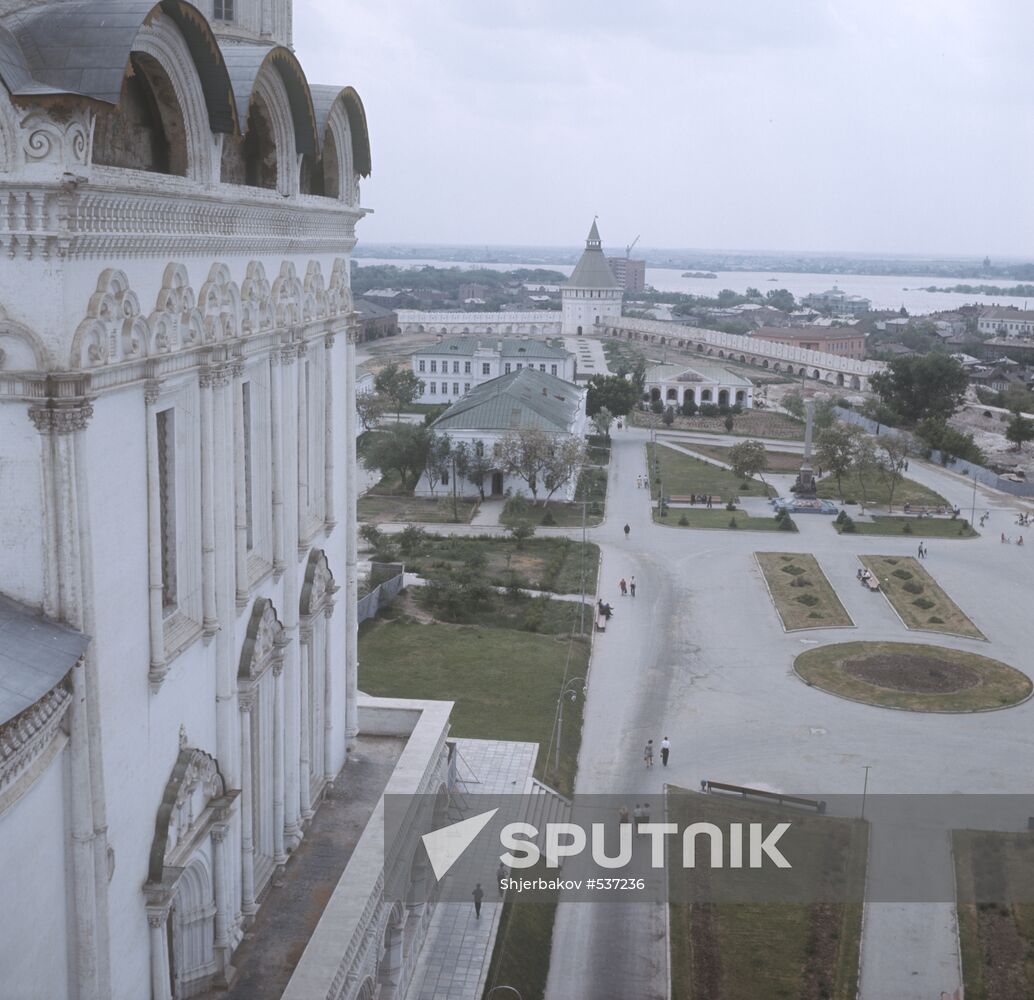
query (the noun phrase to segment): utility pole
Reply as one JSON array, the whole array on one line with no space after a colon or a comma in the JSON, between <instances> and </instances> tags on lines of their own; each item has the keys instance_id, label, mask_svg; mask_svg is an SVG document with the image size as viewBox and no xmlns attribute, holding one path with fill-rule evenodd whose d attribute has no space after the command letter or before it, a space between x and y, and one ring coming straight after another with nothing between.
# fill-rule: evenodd
<instances>
[{"instance_id":1,"label":"utility pole","mask_svg":"<svg viewBox=\"0 0 1034 1000\"><path fill-rule=\"evenodd\" d=\"M557 784L562 737L562 731L564 699L569 697L573 702L578 695L572 685L581 682L584 695L585 677L576 677L568 680L562 688L558 704L556 743L553 772L553 784Z\"/></svg>"},{"instance_id":2,"label":"utility pole","mask_svg":"<svg viewBox=\"0 0 1034 1000\"><path fill-rule=\"evenodd\" d=\"M581 559L581 594L579 624L579 635L584 635L584 616L586 592L586 569L585 565L586 551L586 537L587 505L588 501L583 499L582 504L582 536Z\"/></svg>"},{"instance_id":3,"label":"utility pole","mask_svg":"<svg viewBox=\"0 0 1034 1000\"><path fill-rule=\"evenodd\" d=\"M865 775L864 777L863 790L860 819L864 820L865 816L865 811L869 773L872 765L865 765L864 768Z\"/></svg>"}]
</instances>

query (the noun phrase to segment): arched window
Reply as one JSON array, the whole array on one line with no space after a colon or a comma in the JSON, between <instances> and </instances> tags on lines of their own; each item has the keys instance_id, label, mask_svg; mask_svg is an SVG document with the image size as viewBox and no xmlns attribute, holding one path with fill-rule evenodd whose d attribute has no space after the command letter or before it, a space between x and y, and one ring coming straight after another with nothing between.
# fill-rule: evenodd
<instances>
[{"instance_id":1,"label":"arched window","mask_svg":"<svg viewBox=\"0 0 1034 1000\"><path fill-rule=\"evenodd\" d=\"M275 190L277 183L277 154L273 128L269 111L260 95L255 95L248 118L248 125L243 144L244 184L251 186Z\"/></svg>"},{"instance_id":2,"label":"arched window","mask_svg":"<svg viewBox=\"0 0 1034 1000\"><path fill-rule=\"evenodd\" d=\"M336 143L332 131L328 126L324 133L322 163L323 193L326 197L338 199L341 195L340 164Z\"/></svg>"},{"instance_id":3,"label":"arched window","mask_svg":"<svg viewBox=\"0 0 1034 1000\"><path fill-rule=\"evenodd\" d=\"M184 118L172 84L165 70L154 57L140 52L133 52L118 106L112 111L98 115L93 146L93 162L103 165L182 176L187 174L187 145Z\"/></svg>"}]
</instances>

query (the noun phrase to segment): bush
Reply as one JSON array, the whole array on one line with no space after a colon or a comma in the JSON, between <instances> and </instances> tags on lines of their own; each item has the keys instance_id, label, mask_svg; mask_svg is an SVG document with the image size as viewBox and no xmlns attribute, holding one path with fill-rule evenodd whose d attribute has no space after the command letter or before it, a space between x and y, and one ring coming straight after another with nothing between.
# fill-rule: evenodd
<instances>
[{"instance_id":1,"label":"bush","mask_svg":"<svg viewBox=\"0 0 1034 1000\"><path fill-rule=\"evenodd\" d=\"M376 550L379 546L383 538L383 534L376 524L362 524L359 530L359 536Z\"/></svg>"},{"instance_id":2,"label":"bush","mask_svg":"<svg viewBox=\"0 0 1034 1000\"><path fill-rule=\"evenodd\" d=\"M717 417L720 413L719 407L713 403L702 403L699 408L700 414L705 417Z\"/></svg>"},{"instance_id":3,"label":"bush","mask_svg":"<svg viewBox=\"0 0 1034 1000\"><path fill-rule=\"evenodd\" d=\"M735 517L730 519L728 526L731 529L737 529L738 527L737 521Z\"/></svg>"},{"instance_id":4,"label":"bush","mask_svg":"<svg viewBox=\"0 0 1034 1000\"><path fill-rule=\"evenodd\" d=\"M808 607L813 607L819 603L819 599L816 595L810 594L804 594L795 598L796 602Z\"/></svg>"},{"instance_id":5,"label":"bush","mask_svg":"<svg viewBox=\"0 0 1034 1000\"><path fill-rule=\"evenodd\" d=\"M504 517L508 518L519 518L527 516L529 509L529 502L523 493L517 493L508 497L504 505L503 512Z\"/></svg>"},{"instance_id":6,"label":"bush","mask_svg":"<svg viewBox=\"0 0 1034 1000\"><path fill-rule=\"evenodd\" d=\"M944 624L944 620L937 616L932 616L927 619L929 624Z\"/></svg>"},{"instance_id":7,"label":"bush","mask_svg":"<svg viewBox=\"0 0 1034 1000\"><path fill-rule=\"evenodd\" d=\"M892 575L900 579L904 580L908 580L912 579L913 575L912 573L904 569L898 569L893 571Z\"/></svg>"},{"instance_id":8,"label":"bush","mask_svg":"<svg viewBox=\"0 0 1034 1000\"><path fill-rule=\"evenodd\" d=\"M726 510L731 512L736 510L736 505L734 500L730 499L726 505Z\"/></svg>"},{"instance_id":9,"label":"bush","mask_svg":"<svg viewBox=\"0 0 1034 1000\"><path fill-rule=\"evenodd\" d=\"M905 522L902 527L902 533L907 534L913 534L913 530L911 526L908 522Z\"/></svg>"},{"instance_id":10,"label":"bush","mask_svg":"<svg viewBox=\"0 0 1034 1000\"><path fill-rule=\"evenodd\" d=\"M684 513L680 518L678 522L679 526L689 526L689 521L686 515Z\"/></svg>"},{"instance_id":11,"label":"bush","mask_svg":"<svg viewBox=\"0 0 1034 1000\"><path fill-rule=\"evenodd\" d=\"M903 583L903 589L907 592L916 595L923 593L924 589L923 585L914 580Z\"/></svg>"},{"instance_id":12,"label":"bush","mask_svg":"<svg viewBox=\"0 0 1034 1000\"><path fill-rule=\"evenodd\" d=\"M544 514L540 521L540 526L556 526L556 521L551 511L547 510Z\"/></svg>"},{"instance_id":13,"label":"bush","mask_svg":"<svg viewBox=\"0 0 1034 1000\"><path fill-rule=\"evenodd\" d=\"M804 573L806 571L801 567L800 567L795 564L781 567L781 571L789 574L793 576L798 576Z\"/></svg>"},{"instance_id":14,"label":"bush","mask_svg":"<svg viewBox=\"0 0 1034 1000\"><path fill-rule=\"evenodd\" d=\"M509 527L508 529L519 550L523 547L523 543L534 535L536 529L532 525L522 522Z\"/></svg>"},{"instance_id":15,"label":"bush","mask_svg":"<svg viewBox=\"0 0 1034 1000\"><path fill-rule=\"evenodd\" d=\"M857 529L855 522L849 518L842 524L841 531L844 533L856 533Z\"/></svg>"},{"instance_id":16,"label":"bush","mask_svg":"<svg viewBox=\"0 0 1034 1000\"><path fill-rule=\"evenodd\" d=\"M749 492L751 488L751 483L747 482L741 482L740 487L741 491L745 492Z\"/></svg>"},{"instance_id":17,"label":"bush","mask_svg":"<svg viewBox=\"0 0 1034 1000\"><path fill-rule=\"evenodd\" d=\"M796 526L792 519L788 516L779 521L779 530L784 531L796 531Z\"/></svg>"},{"instance_id":18,"label":"bush","mask_svg":"<svg viewBox=\"0 0 1034 1000\"><path fill-rule=\"evenodd\" d=\"M919 597L912 601L912 604L922 610L928 610L935 606L935 602L929 599L923 597Z\"/></svg>"},{"instance_id":19,"label":"bush","mask_svg":"<svg viewBox=\"0 0 1034 1000\"><path fill-rule=\"evenodd\" d=\"M809 619L819 619L823 617L821 613L815 611L811 611L808 616Z\"/></svg>"},{"instance_id":20,"label":"bush","mask_svg":"<svg viewBox=\"0 0 1034 1000\"><path fill-rule=\"evenodd\" d=\"M664 410L664 405L661 400L657 399L652 401L650 405L651 412L655 414L661 414Z\"/></svg>"},{"instance_id":21,"label":"bush","mask_svg":"<svg viewBox=\"0 0 1034 1000\"><path fill-rule=\"evenodd\" d=\"M425 530L416 525L409 525L397 535L398 546L401 552L408 555L418 552L423 546L426 536Z\"/></svg>"}]
</instances>

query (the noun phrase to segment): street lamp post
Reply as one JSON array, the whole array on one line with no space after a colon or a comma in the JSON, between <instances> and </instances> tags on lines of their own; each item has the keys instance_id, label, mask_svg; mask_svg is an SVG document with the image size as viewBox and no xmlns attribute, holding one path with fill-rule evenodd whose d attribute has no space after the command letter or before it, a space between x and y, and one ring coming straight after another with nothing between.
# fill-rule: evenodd
<instances>
[{"instance_id":1,"label":"street lamp post","mask_svg":"<svg viewBox=\"0 0 1034 1000\"><path fill-rule=\"evenodd\" d=\"M584 695L585 677L575 677L566 681L559 696L556 735L556 748L554 758L553 781L556 785L558 775L560 751L562 739L563 707L565 698L569 698L573 701L578 696L574 686L580 681Z\"/></svg>"}]
</instances>

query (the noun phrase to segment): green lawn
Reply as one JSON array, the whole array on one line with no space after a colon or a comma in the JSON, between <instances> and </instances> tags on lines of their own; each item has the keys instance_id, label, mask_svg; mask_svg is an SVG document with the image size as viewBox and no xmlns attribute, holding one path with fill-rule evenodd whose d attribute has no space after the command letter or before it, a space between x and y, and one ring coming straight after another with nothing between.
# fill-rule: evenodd
<instances>
[{"instance_id":1,"label":"green lawn","mask_svg":"<svg viewBox=\"0 0 1034 1000\"><path fill-rule=\"evenodd\" d=\"M775 490L758 480L745 480L729 471L661 444L657 445L647 444L648 467L652 469L655 449L658 463L658 472L666 496L686 496L693 494L720 496L725 503L732 497L749 496L773 496ZM652 476L651 495L655 500L659 494L658 476Z\"/></svg>"},{"instance_id":2,"label":"green lawn","mask_svg":"<svg viewBox=\"0 0 1034 1000\"><path fill-rule=\"evenodd\" d=\"M779 473L797 473L802 465L803 455L787 452L766 450L768 465L766 472ZM730 446L725 446L702 444L695 442L685 442L685 446L691 450L710 457L722 462L728 463Z\"/></svg>"},{"instance_id":3,"label":"green lawn","mask_svg":"<svg viewBox=\"0 0 1034 1000\"><path fill-rule=\"evenodd\" d=\"M772 531L780 530L780 526L774 517L752 517L747 515L740 509L730 512L724 507L710 509L700 508L679 508L669 507L667 516L662 518L654 507L653 519L656 523L671 527L702 529L714 529ZM795 525L792 530L797 530Z\"/></svg>"},{"instance_id":4,"label":"green lawn","mask_svg":"<svg viewBox=\"0 0 1034 1000\"><path fill-rule=\"evenodd\" d=\"M583 522L583 510L582 501L589 501L585 511L585 525L594 526L602 522L605 512L608 474L606 468L586 467L580 474L576 490L576 502L549 501L544 504L533 503L529 500L525 513L516 516L504 510L499 522L506 526L523 523L539 526L580 527Z\"/></svg>"},{"instance_id":5,"label":"green lawn","mask_svg":"<svg viewBox=\"0 0 1034 1000\"><path fill-rule=\"evenodd\" d=\"M862 907L860 903L811 903L687 902L698 871L670 865L670 951L673 1000L799 1000L803 997L854 1000L857 989ZM796 857L804 853L810 873L832 889L833 898L861 899L865 879L868 827L864 822L794 812L792 818ZM777 812L765 806L745 804L724 796L707 795L671 788L668 797L668 820L679 823L709 821L725 829L731 821L773 823Z\"/></svg>"},{"instance_id":6,"label":"green lawn","mask_svg":"<svg viewBox=\"0 0 1034 1000\"><path fill-rule=\"evenodd\" d=\"M981 639L986 638L983 634L941 588L916 558L863 555L859 559L879 580L884 594L909 629L938 632Z\"/></svg>"},{"instance_id":7,"label":"green lawn","mask_svg":"<svg viewBox=\"0 0 1034 1000\"><path fill-rule=\"evenodd\" d=\"M911 535L917 539L936 538L974 538L980 535L962 519L940 518L919 518L912 516L874 516L872 521L855 521L853 534L886 536ZM833 525L839 533L844 533L842 525L833 520Z\"/></svg>"},{"instance_id":8,"label":"green lawn","mask_svg":"<svg viewBox=\"0 0 1034 1000\"><path fill-rule=\"evenodd\" d=\"M992 885L1018 887L1034 885L1034 837L1029 832L1013 833L967 830L955 830L953 834L953 852L958 900L958 917L964 987L967 1000L1009 1000L1013 998L1034 996L1034 907L1028 891L1023 899L1010 903L1001 892L986 892Z\"/></svg>"},{"instance_id":9,"label":"green lawn","mask_svg":"<svg viewBox=\"0 0 1034 1000\"><path fill-rule=\"evenodd\" d=\"M562 593L581 593L583 567L586 593L591 595L596 593L599 547L593 543L583 544L566 538L531 538L520 547L512 540L495 536L471 537L456 537L424 535L415 538L411 546L404 547L398 554L410 572L429 578L442 571L482 567L489 583L498 586L508 586L512 580L524 588Z\"/></svg>"},{"instance_id":10,"label":"green lawn","mask_svg":"<svg viewBox=\"0 0 1034 1000\"><path fill-rule=\"evenodd\" d=\"M813 555L801 553L773 553L757 552L755 556L767 583L770 594L786 630L850 626L854 624Z\"/></svg>"},{"instance_id":11,"label":"green lawn","mask_svg":"<svg viewBox=\"0 0 1034 1000\"><path fill-rule=\"evenodd\" d=\"M455 506L451 497L426 498L401 495L376 495L368 493L357 499L357 513L359 521L373 523L401 522L424 523L469 523L479 504L473 500L457 499Z\"/></svg>"},{"instance_id":12,"label":"green lawn","mask_svg":"<svg viewBox=\"0 0 1034 1000\"><path fill-rule=\"evenodd\" d=\"M790 440L803 440L805 429L804 422L775 411L748 410L734 417L732 432L726 431L723 416L708 417L698 416L690 417L676 416L670 430L695 431L726 435L732 438L742 437ZM630 416L630 423L636 426L647 427L655 426L659 433L667 429L659 416L647 411L635 410Z\"/></svg>"},{"instance_id":13,"label":"green lawn","mask_svg":"<svg viewBox=\"0 0 1034 1000\"><path fill-rule=\"evenodd\" d=\"M545 760L552 733L557 703L566 667L569 677L586 676L591 645L580 639L563 640L524 631L467 625L423 624L374 618L362 625L359 644L359 689L374 696L455 701L451 731L453 736L540 743L535 775L569 796L572 791L581 736L582 704L568 705L565 711L559 775L554 783L551 763Z\"/></svg>"},{"instance_id":14,"label":"green lawn","mask_svg":"<svg viewBox=\"0 0 1034 1000\"><path fill-rule=\"evenodd\" d=\"M864 490L855 476L849 473L842 478L843 496L850 503L864 500L867 506L887 506L889 502L889 490L886 484L874 475L867 478L864 483ZM914 480L905 477L896 485L894 495L894 506L899 509L906 503L918 506L936 507L941 506L949 508L947 500L939 494ZM835 476L826 476L817 483L817 494L820 498L840 500L841 496L838 491Z\"/></svg>"}]
</instances>

